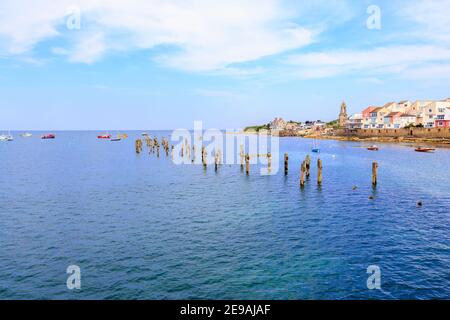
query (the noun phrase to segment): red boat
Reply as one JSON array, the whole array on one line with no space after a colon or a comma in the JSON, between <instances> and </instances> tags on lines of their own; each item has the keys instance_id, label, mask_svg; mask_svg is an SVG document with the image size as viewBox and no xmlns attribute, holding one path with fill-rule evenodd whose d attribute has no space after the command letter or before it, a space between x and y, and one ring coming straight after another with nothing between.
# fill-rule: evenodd
<instances>
[{"instance_id":1,"label":"red boat","mask_svg":"<svg viewBox=\"0 0 450 320\"><path fill-rule=\"evenodd\" d=\"M378 151L379 149L379 147L375 145L368 147L367 150L372 151Z\"/></svg>"},{"instance_id":2,"label":"red boat","mask_svg":"<svg viewBox=\"0 0 450 320\"><path fill-rule=\"evenodd\" d=\"M109 134L102 134L104 135L100 135L99 134L98 139L111 139L111 135Z\"/></svg>"},{"instance_id":3,"label":"red boat","mask_svg":"<svg viewBox=\"0 0 450 320\"><path fill-rule=\"evenodd\" d=\"M417 152L432 152L436 150L432 148L427 148L419 147L414 150Z\"/></svg>"},{"instance_id":4,"label":"red boat","mask_svg":"<svg viewBox=\"0 0 450 320\"><path fill-rule=\"evenodd\" d=\"M41 139L55 139L55 135L53 134L48 134L47 135L43 135L42 134Z\"/></svg>"}]
</instances>

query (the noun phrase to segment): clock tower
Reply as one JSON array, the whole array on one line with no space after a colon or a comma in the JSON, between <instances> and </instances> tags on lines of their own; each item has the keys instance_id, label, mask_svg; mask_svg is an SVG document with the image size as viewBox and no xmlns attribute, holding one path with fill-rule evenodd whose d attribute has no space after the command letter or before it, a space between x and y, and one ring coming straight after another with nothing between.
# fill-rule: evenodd
<instances>
[{"instance_id":1,"label":"clock tower","mask_svg":"<svg viewBox=\"0 0 450 320\"><path fill-rule=\"evenodd\" d=\"M341 105L341 107L338 122L340 128L344 128L348 119L347 111L347 107L345 102L344 101Z\"/></svg>"}]
</instances>

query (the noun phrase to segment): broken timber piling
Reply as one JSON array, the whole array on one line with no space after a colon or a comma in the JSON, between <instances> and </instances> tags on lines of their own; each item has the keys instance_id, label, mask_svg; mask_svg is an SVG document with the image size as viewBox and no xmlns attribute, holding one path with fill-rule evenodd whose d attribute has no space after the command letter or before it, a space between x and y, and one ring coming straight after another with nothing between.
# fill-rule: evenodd
<instances>
[{"instance_id":1,"label":"broken timber piling","mask_svg":"<svg viewBox=\"0 0 450 320\"><path fill-rule=\"evenodd\" d=\"M251 174L250 173L250 157L247 153L247 155L245 155L246 172L247 175Z\"/></svg>"},{"instance_id":2,"label":"broken timber piling","mask_svg":"<svg viewBox=\"0 0 450 320\"><path fill-rule=\"evenodd\" d=\"M317 182L319 186L322 185L322 163L321 159L318 159L317 165L318 167L318 173Z\"/></svg>"},{"instance_id":3,"label":"broken timber piling","mask_svg":"<svg viewBox=\"0 0 450 320\"><path fill-rule=\"evenodd\" d=\"M305 184L305 177L306 165L304 160L301 165L300 172L301 170L300 175L300 187L302 187L303 188Z\"/></svg>"},{"instance_id":4,"label":"broken timber piling","mask_svg":"<svg viewBox=\"0 0 450 320\"><path fill-rule=\"evenodd\" d=\"M285 175L288 175L288 164L289 158L287 153L285 153L284 156L284 171Z\"/></svg>"},{"instance_id":5,"label":"broken timber piling","mask_svg":"<svg viewBox=\"0 0 450 320\"><path fill-rule=\"evenodd\" d=\"M306 176L308 179L310 175L311 159L309 155L308 156L307 154L305 161L305 168L306 172Z\"/></svg>"},{"instance_id":6,"label":"broken timber piling","mask_svg":"<svg viewBox=\"0 0 450 320\"><path fill-rule=\"evenodd\" d=\"M375 186L377 185L377 178L378 168L378 164L377 162L373 162L372 165L372 185Z\"/></svg>"}]
</instances>

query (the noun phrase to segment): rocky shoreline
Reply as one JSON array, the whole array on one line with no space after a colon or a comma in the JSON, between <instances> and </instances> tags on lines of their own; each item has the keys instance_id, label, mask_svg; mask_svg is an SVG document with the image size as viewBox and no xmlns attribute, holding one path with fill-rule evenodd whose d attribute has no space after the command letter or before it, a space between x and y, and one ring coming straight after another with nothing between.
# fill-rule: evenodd
<instances>
[{"instance_id":1,"label":"rocky shoreline","mask_svg":"<svg viewBox=\"0 0 450 320\"><path fill-rule=\"evenodd\" d=\"M297 132L285 130L286 131L279 131L276 135L280 137L292 137L313 139L330 140L345 141L381 143L398 143L413 144L419 146L424 146L428 145L433 146L450 148L450 139L446 138L428 138L406 137L365 137L345 135L321 134L301 134ZM250 131L242 132L239 134L258 134L258 132ZM266 131L264 134L271 135L270 131Z\"/></svg>"},{"instance_id":2,"label":"rocky shoreline","mask_svg":"<svg viewBox=\"0 0 450 320\"><path fill-rule=\"evenodd\" d=\"M360 137L354 136L332 135L307 135L303 138L319 139L330 140L349 141L362 142L372 142L395 143L404 143L421 144L438 146L450 148L450 139L442 138L426 138L404 137Z\"/></svg>"}]
</instances>

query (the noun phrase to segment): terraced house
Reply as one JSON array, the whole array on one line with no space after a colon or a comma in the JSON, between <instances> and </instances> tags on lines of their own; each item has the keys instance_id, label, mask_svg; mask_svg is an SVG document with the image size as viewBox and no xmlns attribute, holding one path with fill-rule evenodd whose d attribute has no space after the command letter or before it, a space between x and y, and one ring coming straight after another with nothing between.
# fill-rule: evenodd
<instances>
[{"instance_id":1,"label":"terraced house","mask_svg":"<svg viewBox=\"0 0 450 320\"><path fill-rule=\"evenodd\" d=\"M447 108L442 108L438 109L438 113L436 117L435 123L435 127L442 128L450 128L450 107L445 107Z\"/></svg>"},{"instance_id":2,"label":"terraced house","mask_svg":"<svg viewBox=\"0 0 450 320\"><path fill-rule=\"evenodd\" d=\"M353 119L362 115L361 128L366 129L397 129L412 126L419 126L427 128L441 127L446 128L450 128L450 98L443 100L420 100L413 103L407 100L398 102L390 102L381 107L374 106L370 106L363 110L361 114L356 114L350 117L346 127L350 130L356 129Z\"/></svg>"}]
</instances>

